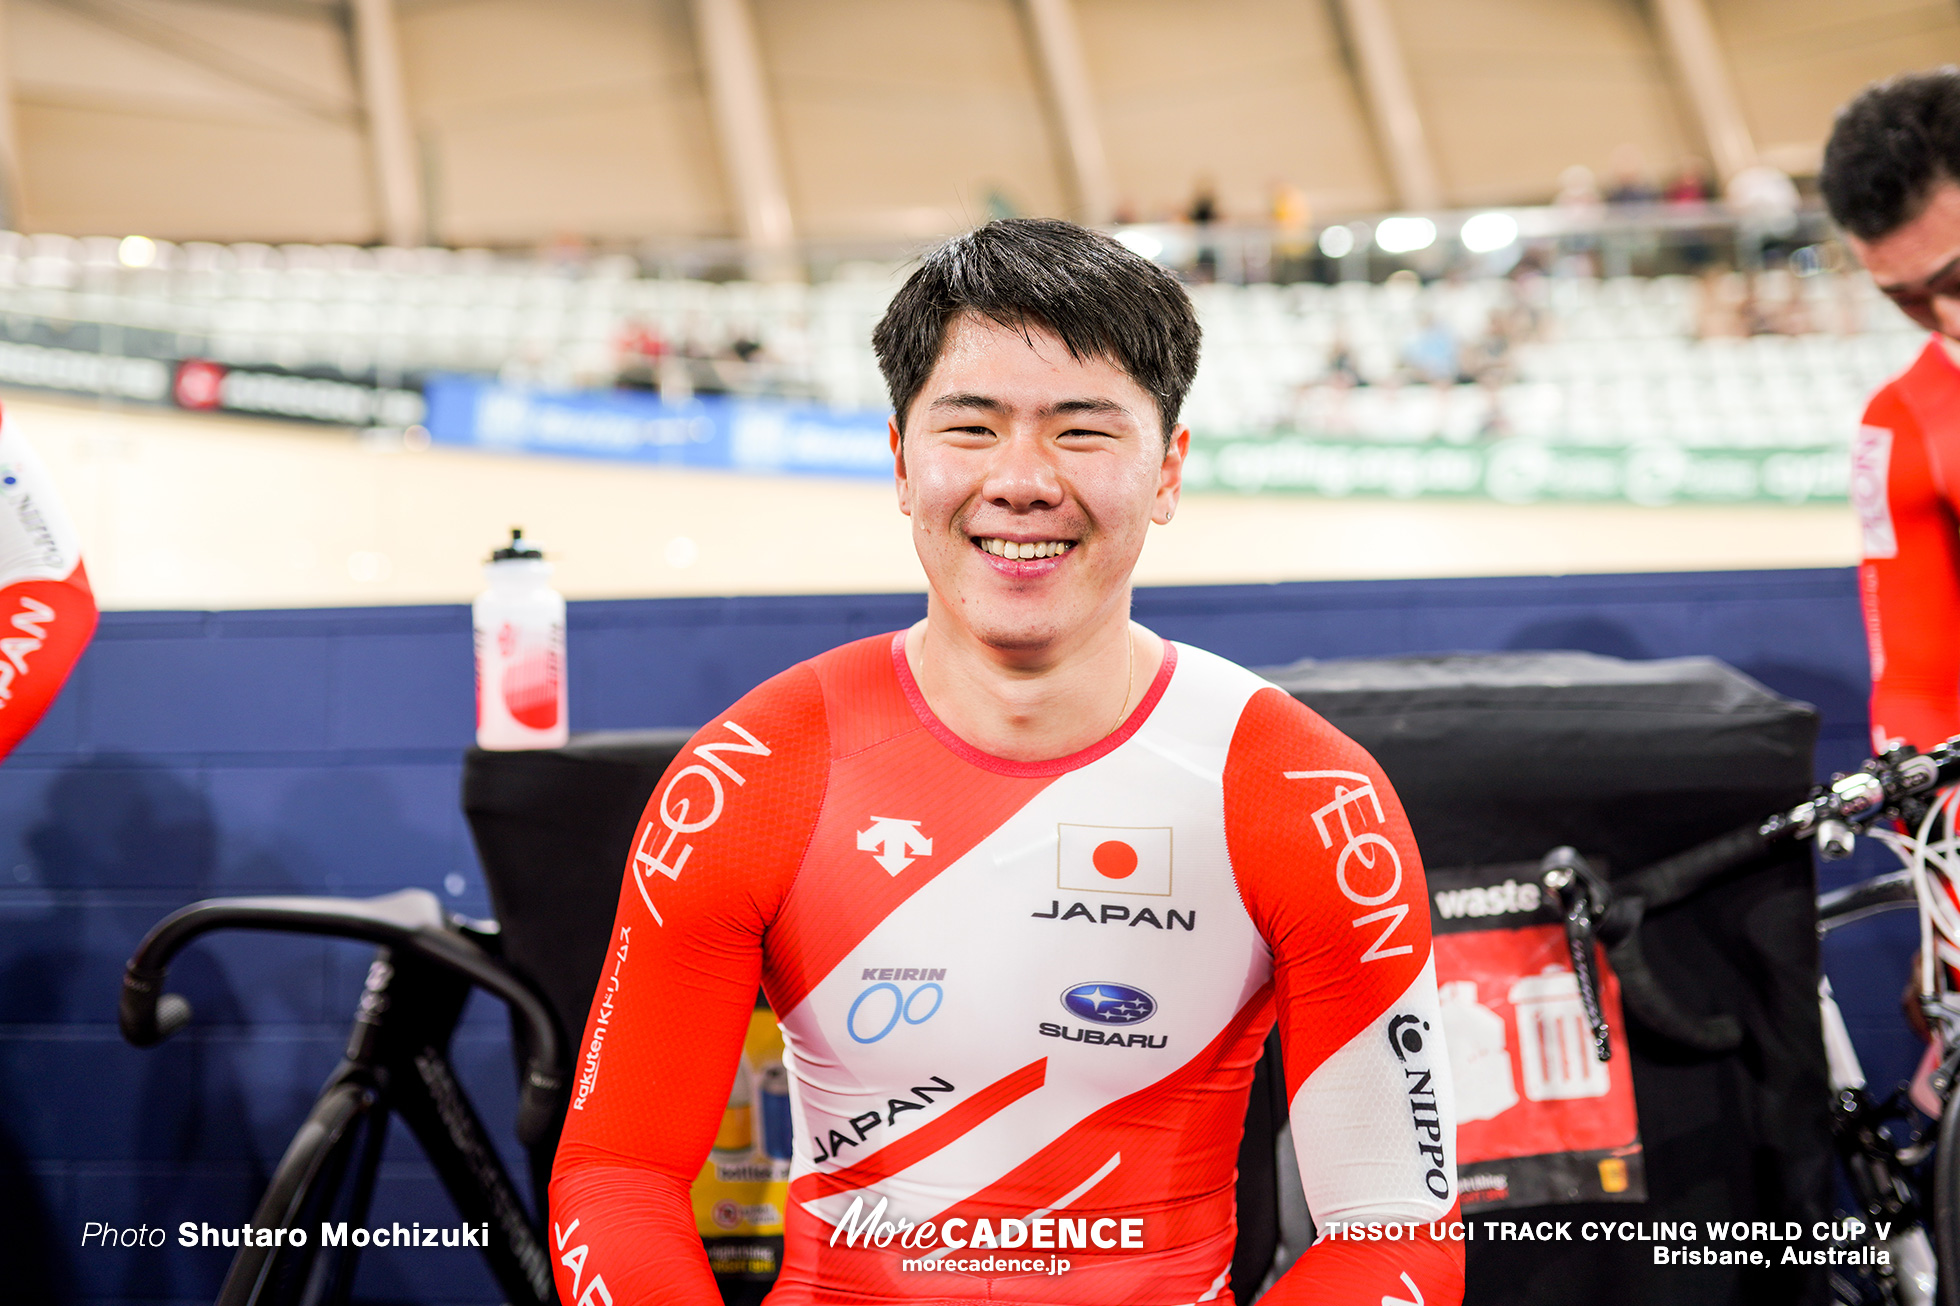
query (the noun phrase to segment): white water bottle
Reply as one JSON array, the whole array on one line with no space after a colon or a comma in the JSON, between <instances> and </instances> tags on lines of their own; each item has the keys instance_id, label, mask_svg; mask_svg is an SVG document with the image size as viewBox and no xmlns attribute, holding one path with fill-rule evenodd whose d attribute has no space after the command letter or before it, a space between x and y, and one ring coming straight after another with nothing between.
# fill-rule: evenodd
<instances>
[{"instance_id":1,"label":"white water bottle","mask_svg":"<svg viewBox=\"0 0 1960 1306\"><path fill-rule=\"evenodd\" d=\"M551 567L536 546L523 541L521 529L513 529L510 544L495 551L484 569L489 587L473 604L477 697L477 744L492 751L562 747L568 740L565 640L565 599L550 587Z\"/></svg>"}]
</instances>

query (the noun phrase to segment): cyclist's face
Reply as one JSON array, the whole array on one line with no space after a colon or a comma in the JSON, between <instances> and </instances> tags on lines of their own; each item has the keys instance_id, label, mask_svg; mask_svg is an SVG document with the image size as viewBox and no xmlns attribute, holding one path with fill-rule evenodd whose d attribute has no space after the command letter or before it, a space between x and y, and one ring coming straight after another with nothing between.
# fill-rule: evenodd
<instances>
[{"instance_id":1,"label":"cyclist's face","mask_svg":"<svg viewBox=\"0 0 1960 1306\"><path fill-rule=\"evenodd\" d=\"M1151 521L1167 522L1176 504L1188 431L1180 426L1166 450L1157 404L1127 373L1107 359L1076 359L1056 336L1036 328L1024 333L966 314L953 322L937 364L908 412L904 439L892 428L900 507L906 514L939 611L994 648L1038 654L1045 649L1058 652L1107 623L1127 620L1129 580Z\"/></svg>"},{"instance_id":2,"label":"cyclist's face","mask_svg":"<svg viewBox=\"0 0 1960 1306\"><path fill-rule=\"evenodd\" d=\"M1960 184L1945 182L1936 187L1922 212L1915 218L1883 236L1869 242L1847 235L1846 241L1873 277L1878 287L1918 325L1960 341Z\"/></svg>"}]
</instances>

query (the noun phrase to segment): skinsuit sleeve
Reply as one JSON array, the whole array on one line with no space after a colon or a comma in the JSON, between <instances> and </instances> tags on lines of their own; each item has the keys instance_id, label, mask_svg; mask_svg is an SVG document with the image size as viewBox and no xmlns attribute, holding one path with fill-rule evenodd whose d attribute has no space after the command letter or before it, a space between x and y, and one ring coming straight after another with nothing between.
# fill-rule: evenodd
<instances>
[{"instance_id":1,"label":"skinsuit sleeve","mask_svg":"<svg viewBox=\"0 0 1960 1306\"><path fill-rule=\"evenodd\" d=\"M80 554L78 537L43 465L28 442L8 422L0 423L0 758L4 758L42 718L90 640L97 623L97 610Z\"/></svg>"},{"instance_id":2,"label":"skinsuit sleeve","mask_svg":"<svg viewBox=\"0 0 1960 1306\"><path fill-rule=\"evenodd\" d=\"M721 1120L760 979L763 941L804 855L824 792L828 750L822 693L813 672L798 666L758 688L698 733L663 776L643 814L625 870L613 939L572 1072L571 1100L550 1186L551 1252L560 1299L569 1306L718 1306L721 1300L697 1232L689 1195Z\"/></svg>"},{"instance_id":3,"label":"skinsuit sleeve","mask_svg":"<svg viewBox=\"0 0 1960 1306\"><path fill-rule=\"evenodd\" d=\"M1943 494L1922 426L1892 383L1876 395L1867 410L1854 448L1853 495L1860 517L1863 552L1860 579L1873 682L1870 716L1875 748L1898 737L1923 750L1960 731L1960 538L1952 508Z\"/></svg>"},{"instance_id":4,"label":"skinsuit sleeve","mask_svg":"<svg viewBox=\"0 0 1960 1306\"><path fill-rule=\"evenodd\" d=\"M1227 839L1240 894L1272 953L1291 1128L1309 1208L1322 1235L1261 1302L1353 1306L1402 1302L1454 1306L1463 1294L1463 1247L1444 1227L1456 1219L1454 1109L1438 1005L1422 864L1401 805L1369 754L1280 690L1258 690L1241 715L1224 772ZM1397 1240L1327 1237L1329 1228L1375 1223L1404 1225Z\"/></svg>"}]
</instances>

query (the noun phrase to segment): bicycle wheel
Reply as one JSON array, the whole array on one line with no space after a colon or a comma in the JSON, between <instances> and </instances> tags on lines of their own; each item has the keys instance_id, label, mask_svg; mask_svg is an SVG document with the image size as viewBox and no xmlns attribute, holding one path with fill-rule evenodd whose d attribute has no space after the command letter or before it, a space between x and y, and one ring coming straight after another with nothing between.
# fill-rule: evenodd
<instances>
[{"instance_id":1,"label":"bicycle wheel","mask_svg":"<svg viewBox=\"0 0 1960 1306\"><path fill-rule=\"evenodd\" d=\"M1935 1154L1933 1185L1933 1230L1938 1271L1937 1296L1940 1306L1960 1306L1960 1120L1954 1119L1955 1099L1949 1095Z\"/></svg>"},{"instance_id":2,"label":"bicycle wheel","mask_svg":"<svg viewBox=\"0 0 1960 1306\"><path fill-rule=\"evenodd\" d=\"M387 1129L387 1111L372 1088L352 1081L332 1084L318 1100L287 1149L252 1219L254 1227L283 1232L280 1246L242 1249L233 1261L216 1306L344 1306L350 1297L359 1249L351 1245L323 1245L324 1228L341 1223L350 1228L363 1226ZM304 1245L294 1246L295 1234L304 1236Z\"/></svg>"}]
</instances>

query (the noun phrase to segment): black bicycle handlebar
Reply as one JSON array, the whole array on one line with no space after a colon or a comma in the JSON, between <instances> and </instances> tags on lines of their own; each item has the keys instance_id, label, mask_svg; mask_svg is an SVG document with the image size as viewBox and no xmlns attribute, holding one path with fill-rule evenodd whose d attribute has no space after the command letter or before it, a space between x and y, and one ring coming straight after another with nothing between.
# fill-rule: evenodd
<instances>
[{"instance_id":1,"label":"black bicycle handlebar","mask_svg":"<svg viewBox=\"0 0 1960 1306\"><path fill-rule=\"evenodd\" d=\"M515 1130L528 1147L547 1138L563 1086L561 1037L547 1004L530 987L461 933L431 892L409 889L365 900L292 896L221 898L196 902L168 915L148 932L126 967L119 1004L119 1023L125 1039L139 1048L156 1045L182 1028L193 1014L185 997L163 991L168 963L180 950L200 935L219 929L252 929L346 938L413 952L451 970L505 1002L517 1016L529 1050L521 1085Z\"/></svg>"},{"instance_id":2,"label":"black bicycle handlebar","mask_svg":"<svg viewBox=\"0 0 1960 1306\"><path fill-rule=\"evenodd\" d=\"M1540 865L1543 881L1560 906L1576 979L1599 1061L1610 1059L1605 1023L1598 1001L1594 944L1603 943L1618 978L1625 1007L1647 1027L1681 1046L1712 1054L1731 1051L1740 1045L1743 1030L1731 1016L1693 1016L1676 1005L1651 973L1639 948L1638 928L1645 916L1679 903L1717 879L1788 841L1814 838L1826 860L1847 856L1858 832L1888 817L1916 826L1937 789L1960 780L1960 735L1921 753L1898 743L1851 773L1834 775L1829 784L1817 786L1806 800L1759 823L1738 828L1662 860L1608 885L1575 850L1563 846L1547 854ZM1886 903L1897 897L1897 886L1889 886Z\"/></svg>"}]
</instances>

